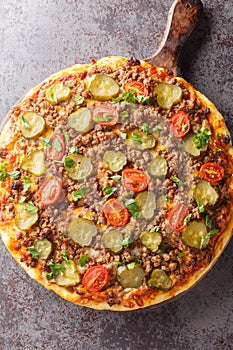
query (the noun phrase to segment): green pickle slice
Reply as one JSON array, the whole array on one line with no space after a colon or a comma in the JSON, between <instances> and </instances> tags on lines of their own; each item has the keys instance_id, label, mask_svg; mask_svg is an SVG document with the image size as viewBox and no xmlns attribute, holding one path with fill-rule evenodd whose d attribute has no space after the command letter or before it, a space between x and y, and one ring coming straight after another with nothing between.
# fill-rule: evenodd
<instances>
[{"instance_id":1,"label":"green pickle slice","mask_svg":"<svg viewBox=\"0 0 233 350\"><path fill-rule=\"evenodd\" d=\"M46 171L45 160L45 156L43 151L41 150L35 150L30 153L22 160L21 164L21 168L24 170L28 171L34 175L37 176L39 176L45 173Z\"/></svg>"},{"instance_id":2,"label":"green pickle slice","mask_svg":"<svg viewBox=\"0 0 233 350\"><path fill-rule=\"evenodd\" d=\"M95 99L100 100L109 100L112 98L117 96L119 92L119 87L115 80L113 79L109 76L105 74L99 73L100 74L96 74L94 78L91 82L89 88L89 90Z\"/></svg>"},{"instance_id":3,"label":"green pickle slice","mask_svg":"<svg viewBox=\"0 0 233 350\"><path fill-rule=\"evenodd\" d=\"M143 279L145 275L145 271L144 270L140 265L136 265L133 269L126 269L119 273L119 281L121 285L124 289L127 288L139 288L142 284Z\"/></svg>"},{"instance_id":4,"label":"green pickle slice","mask_svg":"<svg viewBox=\"0 0 233 350\"><path fill-rule=\"evenodd\" d=\"M156 208L156 197L154 193L150 191L145 191L138 194L135 199L137 203L142 214L142 217L149 220L150 219L154 216L154 212Z\"/></svg>"},{"instance_id":5,"label":"green pickle slice","mask_svg":"<svg viewBox=\"0 0 233 350\"><path fill-rule=\"evenodd\" d=\"M122 152L118 152L110 150L111 151L106 151L103 158L104 162L108 163L108 166L111 171L116 172L117 172L122 169L127 162L127 159L124 153Z\"/></svg>"},{"instance_id":6,"label":"green pickle slice","mask_svg":"<svg viewBox=\"0 0 233 350\"><path fill-rule=\"evenodd\" d=\"M104 247L109 249L113 252L115 253L119 253L122 249L122 245L123 237L120 231L114 230L113 231L105 232L102 237L102 241L104 245Z\"/></svg>"},{"instance_id":7,"label":"green pickle slice","mask_svg":"<svg viewBox=\"0 0 233 350\"><path fill-rule=\"evenodd\" d=\"M161 157L155 157L148 165L147 170L151 176L165 176L167 173L168 168L167 167L167 162L165 158Z\"/></svg>"},{"instance_id":8,"label":"green pickle slice","mask_svg":"<svg viewBox=\"0 0 233 350\"><path fill-rule=\"evenodd\" d=\"M52 251L52 244L49 240L45 238L46 239L40 240L35 241L34 246L39 255L39 259L43 260L47 259L50 255Z\"/></svg>"},{"instance_id":9,"label":"green pickle slice","mask_svg":"<svg viewBox=\"0 0 233 350\"><path fill-rule=\"evenodd\" d=\"M200 204L204 206L208 204L209 205L214 205L216 202L218 198L218 194L214 188L213 188L209 182L204 180L200 180L196 186L194 190L194 198L198 200L199 200Z\"/></svg>"},{"instance_id":10,"label":"green pickle slice","mask_svg":"<svg viewBox=\"0 0 233 350\"><path fill-rule=\"evenodd\" d=\"M182 96L182 88L176 85L165 83L160 83L155 87L154 92L157 96L157 102L159 106L160 107L164 109L169 109L174 105L180 102L181 102Z\"/></svg>"},{"instance_id":11,"label":"green pickle slice","mask_svg":"<svg viewBox=\"0 0 233 350\"><path fill-rule=\"evenodd\" d=\"M162 237L160 233L158 232L148 232L146 231L141 233L140 238L141 243L153 252L155 252L158 250L159 246L162 242Z\"/></svg>"},{"instance_id":12,"label":"green pickle slice","mask_svg":"<svg viewBox=\"0 0 233 350\"><path fill-rule=\"evenodd\" d=\"M71 95L71 91L69 87L67 86L62 82L60 82L53 84L46 92L46 99L50 104L55 105L62 101L63 101L67 100L70 96Z\"/></svg>"},{"instance_id":13,"label":"green pickle slice","mask_svg":"<svg viewBox=\"0 0 233 350\"><path fill-rule=\"evenodd\" d=\"M28 203L17 203L15 206L15 223L17 227L21 230L26 230L30 229L32 225L36 223L39 217L37 211L35 212L30 211L30 207L29 209L30 204Z\"/></svg>"},{"instance_id":14,"label":"green pickle slice","mask_svg":"<svg viewBox=\"0 0 233 350\"><path fill-rule=\"evenodd\" d=\"M139 129L135 129L137 130L133 130L130 134L129 141L129 145L133 148L140 150L150 149L154 147L155 145L155 141L156 141L153 135L149 134L147 134L141 130Z\"/></svg>"},{"instance_id":15,"label":"green pickle slice","mask_svg":"<svg viewBox=\"0 0 233 350\"><path fill-rule=\"evenodd\" d=\"M170 289L172 285L172 281L170 277L166 274L166 272L160 269L154 269L151 274L149 279L148 282L149 287L158 289L162 290L166 290Z\"/></svg>"},{"instance_id":16,"label":"green pickle slice","mask_svg":"<svg viewBox=\"0 0 233 350\"><path fill-rule=\"evenodd\" d=\"M20 119L20 129L22 134L25 138L29 139L37 137L43 133L45 129L46 124L44 119L41 115L31 111L28 111L23 114Z\"/></svg>"},{"instance_id":17,"label":"green pickle slice","mask_svg":"<svg viewBox=\"0 0 233 350\"><path fill-rule=\"evenodd\" d=\"M69 154L64 160L64 165L69 177L75 180L82 180L89 176L93 170L93 166L90 159L89 158L79 154Z\"/></svg>"},{"instance_id":18,"label":"green pickle slice","mask_svg":"<svg viewBox=\"0 0 233 350\"><path fill-rule=\"evenodd\" d=\"M94 236L96 236L97 232L97 228L95 224L91 220L82 218L78 218L71 221L68 226L68 236L76 243L83 247L86 246L90 246L91 243Z\"/></svg>"},{"instance_id":19,"label":"green pickle slice","mask_svg":"<svg viewBox=\"0 0 233 350\"><path fill-rule=\"evenodd\" d=\"M91 112L88 108L84 107L83 107L74 112L75 113L70 114L67 120L67 124L72 128L81 133L85 133L92 129L92 116Z\"/></svg>"},{"instance_id":20,"label":"green pickle slice","mask_svg":"<svg viewBox=\"0 0 233 350\"><path fill-rule=\"evenodd\" d=\"M55 276L55 281L57 285L67 287L69 286L73 286L79 283L80 283L81 279L80 274L78 270L77 266L74 262L74 261L69 260L69 264L66 263L68 262L63 261L62 264L65 267L64 272L59 271L56 277Z\"/></svg>"},{"instance_id":21,"label":"green pickle slice","mask_svg":"<svg viewBox=\"0 0 233 350\"><path fill-rule=\"evenodd\" d=\"M182 240L184 244L190 247L194 248L201 249L201 245L202 247L205 247L207 245L209 240L205 240L204 246L202 244L202 242L204 238L207 234L207 229L204 223L203 222L193 221L186 227L186 228L182 233Z\"/></svg>"}]
</instances>

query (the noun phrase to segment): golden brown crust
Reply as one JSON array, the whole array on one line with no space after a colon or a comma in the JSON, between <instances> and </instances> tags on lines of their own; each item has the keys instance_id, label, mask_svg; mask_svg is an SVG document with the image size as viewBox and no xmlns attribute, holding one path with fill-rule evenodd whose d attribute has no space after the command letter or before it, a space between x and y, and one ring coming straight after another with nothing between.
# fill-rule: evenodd
<instances>
[{"instance_id":1,"label":"golden brown crust","mask_svg":"<svg viewBox=\"0 0 233 350\"><path fill-rule=\"evenodd\" d=\"M14 224L14 221L9 219L8 223L0 223L1 235L3 241L15 259L28 274L32 278L36 280L46 288L54 292L63 298L73 303L98 310L129 311L147 307L155 307L159 306L164 302L177 297L187 291L203 278L206 274L213 266L225 248L231 238L233 225L233 205L227 210L228 222L224 231L217 238L214 247L212 260L209 264L202 267L191 275L184 282L179 284L175 284L171 290L165 291L151 290L150 293L143 293L142 289L135 290L131 289L122 291L122 303L110 306L107 302L101 299L101 292L96 298L85 298L66 288L58 286L53 282L47 280L44 273L38 265L34 267L27 266L27 264L21 261L22 251L17 249L17 242L16 235L18 231ZM230 135L223 118L216 108L207 98L197 91L188 83L184 79L177 77L177 81L181 82L191 94L198 97L210 111L208 118L215 135ZM92 65L74 65L55 73L43 82L28 92L23 100L19 104L23 104L25 99L32 97L40 88L46 84L67 74L77 74L78 72L89 71ZM128 61L126 58L109 56L99 60L94 64L97 66L106 66L115 69L122 66L127 65ZM12 135L12 123L9 119L3 126L3 130L0 137L0 144L3 148L11 142L13 152L14 146L14 137L18 130ZM149 69L153 66L147 62L141 61L141 67ZM227 152L232 163L232 157L233 151L230 145ZM233 193L233 179L228 184L229 191ZM157 74L164 73L163 69L157 67ZM232 164L229 164L232 172Z\"/></svg>"}]
</instances>

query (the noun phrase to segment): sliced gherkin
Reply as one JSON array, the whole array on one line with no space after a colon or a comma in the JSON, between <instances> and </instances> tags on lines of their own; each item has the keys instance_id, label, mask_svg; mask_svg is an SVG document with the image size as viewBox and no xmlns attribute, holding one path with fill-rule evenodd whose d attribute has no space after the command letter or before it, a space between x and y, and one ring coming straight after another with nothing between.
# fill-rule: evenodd
<instances>
[{"instance_id":1,"label":"sliced gherkin","mask_svg":"<svg viewBox=\"0 0 233 350\"><path fill-rule=\"evenodd\" d=\"M174 105L180 102L181 102L182 96L182 88L176 85L165 83L160 83L155 87L154 92L157 96L157 102L160 107L164 109L169 109Z\"/></svg>"},{"instance_id":2,"label":"sliced gherkin","mask_svg":"<svg viewBox=\"0 0 233 350\"><path fill-rule=\"evenodd\" d=\"M158 250L159 246L162 242L162 235L158 232L148 232L146 231L141 233L140 238L141 243L144 245L153 252L155 252Z\"/></svg>"},{"instance_id":3,"label":"sliced gherkin","mask_svg":"<svg viewBox=\"0 0 233 350\"><path fill-rule=\"evenodd\" d=\"M148 165L147 170L151 176L165 176L167 173L168 168L167 166L167 162L165 158L161 157L155 157Z\"/></svg>"},{"instance_id":4,"label":"sliced gherkin","mask_svg":"<svg viewBox=\"0 0 233 350\"><path fill-rule=\"evenodd\" d=\"M138 194L135 199L138 205L143 217L148 220L153 218L152 217L154 216L154 212L156 208L156 197L154 193L150 191L145 191Z\"/></svg>"},{"instance_id":5,"label":"sliced gherkin","mask_svg":"<svg viewBox=\"0 0 233 350\"><path fill-rule=\"evenodd\" d=\"M21 168L24 170L28 171L34 175L37 176L39 176L45 173L46 171L45 160L45 156L43 151L41 150L35 150L30 153L22 160L21 164Z\"/></svg>"},{"instance_id":6,"label":"sliced gherkin","mask_svg":"<svg viewBox=\"0 0 233 350\"><path fill-rule=\"evenodd\" d=\"M172 285L172 281L170 277L166 274L166 272L161 269L154 269L151 274L149 279L148 282L149 287L164 290L168 290L170 289Z\"/></svg>"},{"instance_id":7,"label":"sliced gherkin","mask_svg":"<svg viewBox=\"0 0 233 350\"><path fill-rule=\"evenodd\" d=\"M79 272L77 266L74 261L69 260L69 261L68 265L67 262L63 261L62 264L64 268L64 272L59 271L56 277L55 276L55 281L57 285L65 287L72 286L76 285L76 284L80 283L81 280Z\"/></svg>"},{"instance_id":8,"label":"sliced gherkin","mask_svg":"<svg viewBox=\"0 0 233 350\"><path fill-rule=\"evenodd\" d=\"M115 81L114 79L107 75L102 73L98 73L100 74L96 74L94 78L91 82L89 88L89 90L95 99L100 100L109 100L114 97L118 95L120 89L118 85Z\"/></svg>"},{"instance_id":9,"label":"sliced gherkin","mask_svg":"<svg viewBox=\"0 0 233 350\"><path fill-rule=\"evenodd\" d=\"M140 265L136 265L133 269L126 269L122 271L119 274L119 281L121 285L124 289L127 288L139 288L142 284L143 279L145 275L145 271L144 270Z\"/></svg>"},{"instance_id":10,"label":"sliced gherkin","mask_svg":"<svg viewBox=\"0 0 233 350\"><path fill-rule=\"evenodd\" d=\"M30 204L31 203L17 203L15 206L15 223L17 227L21 230L26 230L30 229L32 225L36 223L39 217L37 208ZM33 210L29 209L32 208L33 208Z\"/></svg>"},{"instance_id":11,"label":"sliced gherkin","mask_svg":"<svg viewBox=\"0 0 233 350\"><path fill-rule=\"evenodd\" d=\"M184 244L190 247L200 249L203 247L204 247L208 244L208 240L205 240L204 245L204 246L202 244L203 239L204 239L207 234L207 229L204 223L203 222L193 221L186 227L186 228L182 233L182 240Z\"/></svg>"},{"instance_id":12,"label":"sliced gherkin","mask_svg":"<svg viewBox=\"0 0 233 350\"><path fill-rule=\"evenodd\" d=\"M37 137L43 133L45 129L46 124L44 119L41 115L31 111L29 111L24 113L21 117L20 122L20 129L22 134L25 138L30 139Z\"/></svg>"},{"instance_id":13,"label":"sliced gherkin","mask_svg":"<svg viewBox=\"0 0 233 350\"><path fill-rule=\"evenodd\" d=\"M82 218L78 218L71 221L68 226L68 236L76 243L83 247L86 246L90 246L91 243L94 236L96 236L97 232L97 228L93 221L86 219Z\"/></svg>"},{"instance_id":14,"label":"sliced gherkin","mask_svg":"<svg viewBox=\"0 0 233 350\"><path fill-rule=\"evenodd\" d=\"M75 180L82 180L89 176L93 170L93 166L91 161L89 158L79 154L69 154L64 160L64 165L68 173L69 177Z\"/></svg>"},{"instance_id":15,"label":"sliced gherkin","mask_svg":"<svg viewBox=\"0 0 233 350\"><path fill-rule=\"evenodd\" d=\"M129 144L131 147L139 150L152 149L155 145L156 140L152 134L148 134L139 129L134 129L136 130L131 131L129 139Z\"/></svg>"},{"instance_id":16,"label":"sliced gherkin","mask_svg":"<svg viewBox=\"0 0 233 350\"><path fill-rule=\"evenodd\" d=\"M62 101L63 101L67 100L70 96L71 95L71 91L69 87L67 86L62 82L57 82L47 89L46 94L46 99L50 104L55 105Z\"/></svg>"},{"instance_id":17,"label":"sliced gherkin","mask_svg":"<svg viewBox=\"0 0 233 350\"><path fill-rule=\"evenodd\" d=\"M123 237L121 232L117 230L112 230L114 231L105 232L102 237L102 241L105 247L109 249L113 252L115 253L119 253L122 249L122 247Z\"/></svg>"},{"instance_id":18,"label":"sliced gherkin","mask_svg":"<svg viewBox=\"0 0 233 350\"><path fill-rule=\"evenodd\" d=\"M72 128L81 133L85 133L92 129L92 116L91 112L88 108L84 107L83 108L79 108L78 110L71 114L69 116L67 120L67 124Z\"/></svg>"},{"instance_id":19,"label":"sliced gherkin","mask_svg":"<svg viewBox=\"0 0 233 350\"><path fill-rule=\"evenodd\" d=\"M199 200L200 204L204 206L208 204L209 205L214 205L216 202L218 198L218 194L214 188L213 188L209 182L204 180L200 180L196 186L194 190L194 198L198 200Z\"/></svg>"},{"instance_id":20,"label":"sliced gherkin","mask_svg":"<svg viewBox=\"0 0 233 350\"><path fill-rule=\"evenodd\" d=\"M108 163L108 166L111 171L116 172L117 172L122 169L127 162L127 159L124 153L119 151L118 152L116 151L108 150L110 151L106 151L103 158L104 162Z\"/></svg>"},{"instance_id":21,"label":"sliced gherkin","mask_svg":"<svg viewBox=\"0 0 233 350\"><path fill-rule=\"evenodd\" d=\"M45 238L46 239L40 240L35 241L34 246L36 250L39 255L38 254L39 259L45 260L46 259L49 257L52 251L52 244L49 240Z\"/></svg>"}]
</instances>

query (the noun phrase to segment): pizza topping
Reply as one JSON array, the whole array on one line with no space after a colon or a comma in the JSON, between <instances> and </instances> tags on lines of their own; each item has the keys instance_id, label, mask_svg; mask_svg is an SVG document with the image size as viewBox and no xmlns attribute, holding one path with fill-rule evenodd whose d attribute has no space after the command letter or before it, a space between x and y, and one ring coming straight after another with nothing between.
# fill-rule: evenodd
<instances>
[{"instance_id":1,"label":"pizza topping","mask_svg":"<svg viewBox=\"0 0 233 350\"><path fill-rule=\"evenodd\" d=\"M77 190L73 192L73 199L75 202L82 198L83 198L83 197L88 191L88 190L87 186L84 185L82 186Z\"/></svg>"},{"instance_id":2,"label":"pizza topping","mask_svg":"<svg viewBox=\"0 0 233 350\"><path fill-rule=\"evenodd\" d=\"M39 259L45 260L51 255L52 249L52 243L46 238L41 240L36 240L34 243L34 248L38 255L37 255Z\"/></svg>"},{"instance_id":3,"label":"pizza topping","mask_svg":"<svg viewBox=\"0 0 233 350\"><path fill-rule=\"evenodd\" d=\"M85 133L92 129L92 116L91 112L88 108L84 107L82 108L80 108L75 112L69 115L68 119L67 120L67 124L72 128L81 133Z\"/></svg>"},{"instance_id":4,"label":"pizza topping","mask_svg":"<svg viewBox=\"0 0 233 350\"><path fill-rule=\"evenodd\" d=\"M219 233L219 229L211 229L206 235L205 237L204 235L201 239L200 247L201 251L204 247L205 249L207 245L211 237L212 237L218 233Z\"/></svg>"},{"instance_id":5,"label":"pizza topping","mask_svg":"<svg viewBox=\"0 0 233 350\"><path fill-rule=\"evenodd\" d=\"M126 90L124 91L130 92L130 90L135 90L135 93L138 97L138 95L146 97L150 94L149 93L148 88L142 82L136 81L131 81L127 83L124 88Z\"/></svg>"},{"instance_id":6,"label":"pizza topping","mask_svg":"<svg viewBox=\"0 0 233 350\"><path fill-rule=\"evenodd\" d=\"M45 160L45 156L43 151L41 150L35 150L30 153L22 160L21 164L21 168L24 170L28 171L32 174L36 176L39 176L45 173L46 171Z\"/></svg>"},{"instance_id":7,"label":"pizza topping","mask_svg":"<svg viewBox=\"0 0 233 350\"><path fill-rule=\"evenodd\" d=\"M152 134L148 134L139 129L134 129L130 134L130 139L129 143L132 148L135 148L141 150L150 149L154 147L156 141Z\"/></svg>"},{"instance_id":8,"label":"pizza topping","mask_svg":"<svg viewBox=\"0 0 233 350\"><path fill-rule=\"evenodd\" d=\"M64 269L59 269L59 270L55 278L55 281L57 285L65 287L72 286L76 285L76 284L80 283L81 280L79 272L77 266L74 261L69 261L69 264L66 263L68 262L63 261L61 264Z\"/></svg>"},{"instance_id":9,"label":"pizza topping","mask_svg":"<svg viewBox=\"0 0 233 350\"><path fill-rule=\"evenodd\" d=\"M177 232L183 231L186 226L185 222L185 218L189 215L188 207L184 204L182 203L178 203L171 209L168 215L168 224L171 229Z\"/></svg>"},{"instance_id":10,"label":"pizza topping","mask_svg":"<svg viewBox=\"0 0 233 350\"><path fill-rule=\"evenodd\" d=\"M103 211L106 218L111 225L116 226L118 227L123 226L128 222L129 218L129 213L127 208L117 199L112 198L105 203L103 207Z\"/></svg>"},{"instance_id":11,"label":"pizza topping","mask_svg":"<svg viewBox=\"0 0 233 350\"><path fill-rule=\"evenodd\" d=\"M71 179L78 180L83 180L87 177L92 173L93 167L91 160L89 158L79 154L69 154L64 160L64 165L68 173L68 175Z\"/></svg>"},{"instance_id":12,"label":"pizza topping","mask_svg":"<svg viewBox=\"0 0 233 350\"><path fill-rule=\"evenodd\" d=\"M182 90L179 86L171 84L165 83L160 83L155 87L154 92L157 96L157 102L159 106L160 107L164 109L169 109L174 105L180 102L182 98Z\"/></svg>"},{"instance_id":13,"label":"pizza topping","mask_svg":"<svg viewBox=\"0 0 233 350\"><path fill-rule=\"evenodd\" d=\"M216 163L209 162L202 165L200 171L200 175L202 179L208 181L213 182L217 182L221 180L223 178L224 174L224 168L218 164Z\"/></svg>"},{"instance_id":14,"label":"pizza topping","mask_svg":"<svg viewBox=\"0 0 233 350\"><path fill-rule=\"evenodd\" d=\"M64 101L68 100L71 94L71 91L69 87L62 82L58 82L51 86L46 92L46 99L50 104L55 105L62 101Z\"/></svg>"},{"instance_id":15,"label":"pizza topping","mask_svg":"<svg viewBox=\"0 0 233 350\"><path fill-rule=\"evenodd\" d=\"M105 186L107 187L103 188L104 198L107 198L111 196L117 189L118 188L108 185L110 186Z\"/></svg>"},{"instance_id":16,"label":"pizza topping","mask_svg":"<svg viewBox=\"0 0 233 350\"><path fill-rule=\"evenodd\" d=\"M170 289L172 285L172 281L170 277L166 274L166 272L160 269L154 269L151 274L148 284L151 288L154 288L164 290L168 290Z\"/></svg>"},{"instance_id":17,"label":"pizza topping","mask_svg":"<svg viewBox=\"0 0 233 350\"><path fill-rule=\"evenodd\" d=\"M146 219L149 220L153 218L155 209L156 209L156 197L154 193L154 192L149 191L145 191L140 193L136 196L136 203L138 204L138 208L141 213L141 216Z\"/></svg>"},{"instance_id":18,"label":"pizza topping","mask_svg":"<svg viewBox=\"0 0 233 350\"><path fill-rule=\"evenodd\" d=\"M129 199L125 200L125 199L122 200L124 204L134 219L135 219L142 216L142 212L140 210L139 205L136 200L132 198L133 199Z\"/></svg>"},{"instance_id":19,"label":"pizza topping","mask_svg":"<svg viewBox=\"0 0 233 350\"><path fill-rule=\"evenodd\" d=\"M218 194L215 189L211 186L209 182L202 180L200 180L196 186L194 190L194 194L193 194L196 201L199 202L200 205L204 206L208 204L209 205L214 205L219 197Z\"/></svg>"},{"instance_id":20,"label":"pizza topping","mask_svg":"<svg viewBox=\"0 0 233 350\"><path fill-rule=\"evenodd\" d=\"M190 154L195 157L196 157L200 156L201 150L206 150L204 149L198 149L195 142L194 141L195 134L193 133L186 135L183 139L183 147L184 151Z\"/></svg>"},{"instance_id":21,"label":"pizza topping","mask_svg":"<svg viewBox=\"0 0 233 350\"><path fill-rule=\"evenodd\" d=\"M170 129L172 133L175 138L181 138L183 137L189 132L190 128L190 122L188 114L182 111L180 111L176 113L176 114L172 116L171 121L171 129Z\"/></svg>"},{"instance_id":22,"label":"pizza topping","mask_svg":"<svg viewBox=\"0 0 233 350\"><path fill-rule=\"evenodd\" d=\"M117 110L111 106L110 105L100 104L95 107L93 111L93 121L97 123L104 126L112 126L118 123L119 117Z\"/></svg>"},{"instance_id":23,"label":"pizza topping","mask_svg":"<svg viewBox=\"0 0 233 350\"><path fill-rule=\"evenodd\" d=\"M127 159L124 153L122 152L118 152L110 150L111 151L106 151L103 158L103 161L107 163L110 170L114 172L117 172L121 170L127 162Z\"/></svg>"},{"instance_id":24,"label":"pizza topping","mask_svg":"<svg viewBox=\"0 0 233 350\"><path fill-rule=\"evenodd\" d=\"M134 169L126 169L122 171L122 183L125 188L131 191L136 192L140 192L147 188L149 181L148 177L147 176L142 170Z\"/></svg>"},{"instance_id":25,"label":"pizza topping","mask_svg":"<svg viewBox=\"0 0 233 350\"><path fill-rule=\"evenodd\" d=\"M89 90L95 99L100 100L109 100L114 97L118 95L119 91L119 87L115 80L113 79L109 76L105 74L99 73L101 74L96 74L92 80L89 87Z\"/></svg>"},{"instance_id":26,"label":"pizza topping","mask_svg":"<svg viewBox=\"0 0 233 350\"><path fill-rule=\"evenodd\" d=\"M197 150L198 149L202 149L207 145L211 138L211 131L207 128L206 127L203 131L199 131L195 136L193 140L196 145Z\"/></svg>"},{"instance_id":27,"label":"pizza topping","mask_svg":"<svg viewBox=\"0 0 233 350\"><path fill-rule=\"evenodd\" d=\"M82 218L78 218L71 221L68 226L68 234L71 239L76 243L77 243L82 247L86 246L90 246L91 243L94 236L96 236L97 232L97 228L95 224L91 220Z\"/></svg>"},{"instance_id":28,"label":"pizza topping","mask_svg":"<svg viewBox=\"0 0 233 350\"><path fill-rule=\"evenodd\" d=\"M182 233L182 239L183 243L193 248L201 249L201 242L203 242L203 238L206 237L207 233L207 230L205 225L203 222L195 221L191 221L193 222L189 223L185 230ZM205 240L205 243L202 243L202 248L208 244L208 240Z\"/></svg>"},{"instance_id":29,"label":"pizza topping","mask_svg":"<svg viewBox=\"0 0 233 350\"><path fill-rule=\"evenodd\" d=\"M38 197L40 201L40 203L44 206L51 206L57 203L60 199L62 191L62 185L60 181L58 179L54 178L50 178L43 182L38 191Z\"/></svg>"},{"instance_id":30,"label":"pizza topping","mask_svg":"<svg viewBox=\"0 0 233 350\"><path fill-rule=\"evenodd\" d=\"M26 230L30 229L32 225L34 225L37 221L39 217L38 214L38 210L33 204L24 202L26 203L17 203L15 206L15 223L17 227L21 230Z\"/></svg>"},{"instance_id":31,"label":"pizza topping","mask_svg":"<svg viewBox=\"0 0 233 350\"><path fill-rule=\"evenodd\" d=\"M94 267L89 268L82 278L82 283L89 291L96 292L101 290L104 288L108 281L108 270L103 266L92 266Z\"/></svg>"},{"instance_id":32,"label":"pizza topping","mask_svg":"<svg viewBox=\"0 0 233 350\"><path fill-rule=\"evenodd\" d=\"M44 118L40 115L34 112L30 111L24 113L21 117L20 129L23 136L24 137L28 139L36 138L37 137L43 133L45 129L45 122Z\"/></svg>"},{"instance_id":33,"label":"pizza topping","mask_svg":"<svg viewBox=\"0 0 233 350\"><path fill-rule=\"evenodd\" d=\"M140 238L141 241L144 246L145 246L153 252L154 252L158 251L159 247L162 242L162 237L160 233L155 231L153 232L149 232L145 231L141 233Z\"/></svg>"},{"instance_id":34,"label":"pizza topping","mask_svg":"<svg viewBox=\"0 0 233 350\"><path fill-rule=\"evenodd\" d=\"M121 232L117 230L112 230L114 231L109 231L104 233L102 237L102 241L104 245L104 247L110 249L112 252L117 254L120 253L123 247L123 237Z\"/></svg>"},{"instance_id":35,"label":"pizza topping","mask_svg":"<svg viewBox=\"0 0 233 350\"><path fill-rule=\"evenodd\" d=\"M124 289L127 288L138 288L142 285L142 281L145 275L144 269L139 265L136 265L134 268L130 269L125 269L119 272L119 276L118 276L120 284Z\"/></svg>"},{"instance_id":36,"label":"pizza topping","mask_svg":"<svg viewBox=\"0 0 233 350\"><path fill-rule=\"evenodd\" d=\"M165 158L159 157L155 157L148 165L147 170L150 175L153 176L157 177L158 176L165 176L167 173L168 168L167 167L167 162Z\"/></svg>"},{"instance_id":37,"label":"pizza topping","mask_svg":"<svg viewBox=\"0 0 233 350\"><path fill-rule=\"evenodd\" d=\"M62 134L54 133L50 138L50 139L43 140L43 143L46 147L46 157L51 160L55 160L58 161L62 160L65 153L65 143L64 138Z\"/></svg>"}]
</instances>

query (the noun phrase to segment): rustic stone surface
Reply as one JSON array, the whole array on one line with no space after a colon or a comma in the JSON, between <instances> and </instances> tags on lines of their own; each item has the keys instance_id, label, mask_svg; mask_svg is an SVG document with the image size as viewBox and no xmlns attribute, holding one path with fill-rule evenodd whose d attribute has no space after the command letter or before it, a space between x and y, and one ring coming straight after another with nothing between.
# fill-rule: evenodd
<instances>
[{"instance_id":1,"label":"rustic stone surface","mask_svg":"<svg viewBox=\"0 0 233 350\"><path fill-rule=\"evenodd\" d=\"M46 290L28 277L17 265L0 240L0 350L68 350L73 349L92 350L142 350L226 350L233 349L233 242L231 242L211 272L192 290L177 300L158 309L131 313L123 313L99 312L75 306ZM87 62L91 59L113 54L143 58L151 56L160 42L165 25L167 11L173 1L145 0L132 1L114 0L69 0L65 1L59 0L20 0L0 1L0 41L1 45L0 66L0 119L2 120L14 103L30 88L54 72L69 65ZM233 15L232 0L204 0L205 12L196 33L184 49L181 60L183 76L213 101L226 118L228 125L233 132L232 114L233 107L232 88L232 61L233 50L232 21Z\"/></svg>"}]
</instances>

